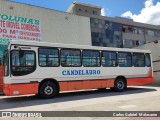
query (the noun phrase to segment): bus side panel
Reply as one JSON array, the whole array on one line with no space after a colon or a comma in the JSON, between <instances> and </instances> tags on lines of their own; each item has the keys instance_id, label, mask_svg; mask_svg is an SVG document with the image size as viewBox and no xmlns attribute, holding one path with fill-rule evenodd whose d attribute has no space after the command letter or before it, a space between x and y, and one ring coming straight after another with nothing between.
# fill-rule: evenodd
<instances>
[{"instance_id":1,"label":"bus side panel","mask_svg":"<svg viewBox=\"0 0 160 120\"><path fill-rule=\"evenodd\" d=\"M73 81L63 82L59 82L60 87L60 91L65 91L76 90L91 89L103 88L112 87L114 86L114 80L85 80L83 81Z\"/></svg>"},{"instance_id":2,"label":"bus side panel","mask_svg":"<svg viewBox=\"0 0 160 120\"><path fill-rule=\"evenodd\" d=\"M148 77L142 78L128 78L127 81L127 86L140 85L146 84L150 83L154 81L154 78L152 72L153 74L152 70L151 68L148 74Z\"/></svg>"},{"instance_id":3,"label":"bus side panel","mask_svg":"<svg viewBox=\"0 0 160 120\"><path fill-rule=\"evenodd\" d=\"M128 78L127 81L127 86L141 85L147 84L153 82L154 80L154 78L153 77L150 77L146 78Z\"/></svg>"},{"instance_id":4,"label":"bus side panel","mask_svg":"<svg viewBox=\"0 0 160 120\"><path fill-rule=\"evenodd\" d=\"M79 81L74 81L76 82L68 82L68 90L79 90L83 89L82 86L83 86L83 82Z\"/></svg>"},{"instance_id":5,"label":"bus side panel","mask_svg":"<svg viewBox=\"0 0 160 120\"><path fill-rule=\"evenodd\" d=\"M91 89L90 80L86 80L88 81L83 81L83 89L90 89L90 87Z\"/></svg>"},{"instance_id":6,"label":"bus side panel","mask_svg":"<svg viewBox=\"0 0 160 120\"><path fill-rule=\"evenodd\" d=\"M103 88L104 86L104 89L107 85L107 81L103 80L93 80L95 81L91 81L91 88L95 89L94 88L96 89L97 88Z\"/></svg>"},{"instance_id":7,"label":"bus side panel","mask_svg":"<svg viewBox=\"0 0 160 120\"><path fill-rule=\"evenodd\" d=\"M25 95L30 94L38 94L38 89L39 83L31 83L33 84L29 83L31 84L5 84L3 87L4 93L8 96Z\"/></svg>"},{"instance_id":8,"label":"bus side panel","mask_svg":"<svg viewBox=\"0 0 160 120\"><path fill-rule=\"evenodd\" d=\"M66 82L59 82L60 90L61 91L67 91L68 89L68 83Z\"/></svg>"}]
</instances>

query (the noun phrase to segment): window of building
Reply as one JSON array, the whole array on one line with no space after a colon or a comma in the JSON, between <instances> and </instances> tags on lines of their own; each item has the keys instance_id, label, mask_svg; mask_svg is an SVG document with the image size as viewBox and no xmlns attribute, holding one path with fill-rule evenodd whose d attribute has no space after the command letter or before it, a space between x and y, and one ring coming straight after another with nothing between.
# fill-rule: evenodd
<instances>
[{"instance_id":1,"label":"window of building","mask_svg":"<svg viewBox=\"0 0 160 120\"><path fill-rule=\"evenodd\" d=\"M93 15L97 15L97 11L93 11Z\"/></svg>"},{"instance_id":2,"label":"window of building","mask_svg":"<svg viewBox=\"0 0 160 120\"><path fill-rule=\"evenodd\" d=\"M123 40L123 48L130 48L130 40L124 39Z\"/></svg>"},{"instance_id":3,"label":"window of building","mask_svg":"<svg viewBox=\"0 0 160 120\"><path fill-rule=\"evenodd\" d=\"M39 48L38 56L39 58L39 66L44 67L58 67L59 65L59 50L55 48Z\"/></svg>"},{"instance_id":4,"label":"window of building","mask_svg":"<svg viewBox=\"0 0 160 120\"><path fill-rule=\"evenodd\" d=\"M102 19L98 19L98 23L102 25L102 21L104 21Z\"/></svg>"},{"instance_id":5,"label":"window of building","mask_svg":"<svg viewBox=\"0 0 160 120\"><path fill-rule=\"evenodd\" d=\"M109 24L105 24L105 29L109 29Z\"/></svg>"},{"instance_id":6,"label":"window of building","mask_svg":"<svg viewBox=\"0 0 160 120\"><path fill-rule=\"evenodd\" d=\"M138 40L134 41L136 42L136 46L139 46L139 41Z\"/></svg>"},{"instance_id":7,"label":"window of building","mask_svg":"<svg viewBox=\"0 0 160 120\"><path fill-rule=\"evenodd\" d=\"M33 51L28 51L24 50L18 51L19 50L15 50L11 52L11 67L12 75L16 76L20 76L29 74L35 71L36 67L36 61L35 52Z\"/></svg>"},{"instance_id":8,"label":"window of building","mask_svg":"<svg viewBox=\"0 0 160 120\"><path fill-rule=\"evenodd\" d=\"M138 34L143 35L144 35L144 30L142 28L138 28Z\"/></svg>"},{"instance_id":9,"label":"window of building","mask_svg":"<svg viewBox=\"0 0 160 120\"><path fill-rule=\"evenodd\" d=\"M138 30L135 26L134 31L135 32L133 33L138 34Z\"/></svg>"},{"instance_id":10,"label":"window of building","mask_svg":"<svg viewBox=\"0 0 160 120\"><path fill-rule=\"evenodd\" d=\"M98 42L92 42L92 46L100 46L100 43Z\"/></svg>"},{"instance_id":11,"label":"window of building","mask_svg":"<svg viewBox=\"0 0 160 120\"><path fill-rule=\"evenodd\" d=\"M145 42L142 40L138 40L138 44L141 45L143 45Z\"/></svg>"},{"instance_id":12,"label":"window of building","mask_svg":"<svg viewBox=\"0 0 160 120\"><path fill-rule=\"evenodd\" d=\"M151 36L155 36L155 34L153 30L146 30L146 34Z\"/></svg>"},{"instance_id":13,"label":"window of building","mask_svg":"<svg viewBox=\"0 0 160 120\"><path fill-rule=\"evenodd\" d=\"M145 62L147 67L151 67L151 61L150 54L147 53L145 56Z\"/></svg>"},{"instance_id":14,"label":"window of building","mask_svg":"<svg viewBox=\"0 0 160 120\"><path fill-rule=\"evenodd\" d=\"M122 26L122 31L124 32L128 32L128 26Z\"/></svg>"},{"instance_id":15,"label":"window of building","mask_svg":"<svg viewBox=\"0 0 160 120\"><path fill-rule=\"evenodd\" d=\"M132 27L128 27L129 34L130 33L134 33L134 28Z\"/></svg>"},{"instance_id":16,"label":"window of building","mask_svg":"<svg viewBox=\"0 0 160 120\"><path fill-rule=\"evenodd\" d=\"M119 52L118 55L118 63L120 67L131 67L132 65L132 60L131 53L129 53Z\"/></svg>"},{"instance_id":17,"label":"window of building","mask_svg":"<svg viewBox=\"0 0 160 120\"><path fill-rule=\"evenodd\" d=\"M114 36L113 37L115 41L119 40L121 36L121 32L119 31L114 31Z\"/></svg>"},{"instance_id":18,"label":"window of building","mask_svg":"<svg viewBox=\"0 0 160 120\"><path fill-rule=\"evenodd\" d=\"M90 22L93 23L94 23L95 19L96 18L90 18Z\"/></svg>"},{"instance_id":19,"label":"window of building","mask_svg":"<svg viewBox=\"0 0 160 120\"><path fill-rule=\"evenodd\" d=\"M127 45L126 44L126 40L123 40L123 46Z\"/></svg>"},{"instance_id":20,"label":"window of building","mask_svg":"<svg viewBox=\"0 0 160 120\"><path fill-rule=\"evenodd\" d=\"M155 34L156 37L160 37L160 31L156 31Z\"/></svg>"},{"instance_id":21,"label":"window of building","mask_svg":"<svg viewBox=\"0 0 160 120\"><path fill-rule=\"evenodd\" d=\"M88 67L99 67L100 65L100 52L99 51L85 50L83 52L83 66Z\"/></svg>"},{"instance_id":22,"label":"window of building","mask_svg":"<svg viewBox=\"0 0 160 120\"><path fill-rule=\"evenodd\" d=\"M64 67L77 67L81 66L81 51L80 50L72 49L61 49L61 65Z\"/></svg>"},{"instance_id":23,"label":"window of building","mask_svg":"<svg viewBox=\"0 0 160 120\"><path fill-rule=\"evenodd\" d=\"M143 35L144 33L142 28L134 27L134 33L136 34Z\"/></svg>"},{"instance_id":24,"label":"window of building","mask_svg":"<svg viewBox=\"0 0 160 120\"><path fill-rule=\"evenodd\" d=\"M105 67L116 67L117 65L117 57L116 52L113 52L105 51L103 52L102 53L102 66Z\"/></svg>"},{"instance_id":25,"label":"window of building","mask_svg":"<svg viewBox=\"0 0 160 120\"><path fill-rule=\"evenodd\" d=\"M143 53L133 53L133 55L132 60L133 58L132 62L133 60L133 65L136 67L144 67L145 65L145 57Z\"/></svg>"},{"instance_id":26,"label":"window of building","mask_svg":"<svg viewBox=\"0 0 160 120\"><path fill-rule=\"evenodd\" d=\"M134 47L134 40L130 40L130 47Z\"/></svg>"},{"instance_id":27,"label":"window of building","mask_svg":"<svg viewBox=\"0 0 160 120\"><path fill-rule=\"evenodd\" d=\"M112 47L110 46L117 47L123 47L122 34L122 25L118 23L105 20L99 19L95 19L91 18L91 28L92 34L91 32L92 41L92 45L96 46L100 46L107 47L105 46Z\"/></svg>"}]
</instances>

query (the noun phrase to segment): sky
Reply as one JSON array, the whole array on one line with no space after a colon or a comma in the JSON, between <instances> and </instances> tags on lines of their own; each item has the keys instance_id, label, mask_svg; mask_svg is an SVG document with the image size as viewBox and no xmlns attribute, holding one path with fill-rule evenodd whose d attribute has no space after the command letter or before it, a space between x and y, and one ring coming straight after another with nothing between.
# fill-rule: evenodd
<instances>
[{"instance_id":1,"label":"sky","mask_svg":"<svg viewBox=\"0 0 160 120\"><path fill-rule=\"evenodd\" d=\"M160 25L160 0L87 0L75 0L78 2L100 6L103 8L102 11L102 15L112 17L118 16L119 17L124 17L132 19L137 22L147 23L156 25ZM65 12L72 2L76 1L74 0L10 0L12 1L24 3L42 7L48 8L56 10Z\"/></svg>"}]
</instances>

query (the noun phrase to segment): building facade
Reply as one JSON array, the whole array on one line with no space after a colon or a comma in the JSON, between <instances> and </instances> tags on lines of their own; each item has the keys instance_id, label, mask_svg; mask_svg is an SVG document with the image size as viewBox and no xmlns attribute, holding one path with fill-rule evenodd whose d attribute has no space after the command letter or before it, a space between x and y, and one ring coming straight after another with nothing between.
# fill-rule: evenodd
<instances>
[{"instance_id":1,"label":"building facade","mask_svg":"<svg viewBox=\"0 0 160 120\"><path fill-rule=\"evenodd\" d=\"M140 46L139 48L144 49L151 49L153 55L154 69L154 74L156 79L159 79L160 72L159 71L159 56L160 56L158 52L160 47L159 43L155 45L154 43L158 40L160 40L160 26L145 24L132 21L134 20L118 17L112 17L102 16L101 13L102 8L99 6L90 5L76 2L73 2L67 10L66 12L62 12L54 10L31 5L14 2L6 0L1 0L0 3L0 61L4 60L3 59L3 53L6 49L9 41L14 39L21 40L28 40L37 41L58 43L71 44L85 45L98 46L110 47L129 48ZM150 42L152 44L145 44Z\"/></svg>"},{"instance_id":2,"label":"building facade","mask_svg":"<svg viewBox=\"0 0 160 120\"><path fill-rule=\"evenodd\" d=\"M116 17L109 17L101 15L101 7L99 6L90 5L76 2L73 2L67 10L66 12L62 12L54 10L31 5L14 2L6 0L1 0L0 9L0 59L3 55L3 52L6 48L9 41L13 39L24 40L29 40L47 42L62 43L67 44L90 45L97 46L127 48L131 48L145 44L160 39L160 26L146 24L134 22L133 20L124 18Z\"/></svg>"},{"instance_id":3,"label":"building facade","mask_svg":"<svg viewBox=\"0 0 160 120\"><path fill-rule=\"evenodd\" d=\"M101 14L101 10L102 8L98 6L89 5L81 3L75 2L74 1L68 9L67 12L81 16L85 16L90 18L91 33L92 43L93 46L115 47L133 48L134 47L160 39L160 26L146 24L135 22L131 19L124 18L118 17L112 17L102 16Z\"/></svg>"}]
</instances>

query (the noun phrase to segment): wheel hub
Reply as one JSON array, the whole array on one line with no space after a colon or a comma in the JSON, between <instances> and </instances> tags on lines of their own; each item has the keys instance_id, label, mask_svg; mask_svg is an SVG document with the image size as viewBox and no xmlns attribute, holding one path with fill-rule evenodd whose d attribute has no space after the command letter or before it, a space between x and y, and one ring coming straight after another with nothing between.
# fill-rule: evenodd
<instances>
[{"instance_id":1,"label":"wheel hub","mask_svg":"<svg viewBox=\"0 0 160 120\"><path fill-rule=\"evenodd\" d=\"M47 95L51 95L53 92L53 88L50 86L46 86L45 90L44 88L44 93Z\"/></svg>"},{"instance_id":2,"label":"wheel hub","mask_svg":"<svg viewBox=\"0 0 160 120\"><path fill-rule=\"evenodd\" d=\"M124 83L121 81L120 80L117 84L117 86L119 89L123 89L124 87Z\"/></svg>"}]
</instances>

